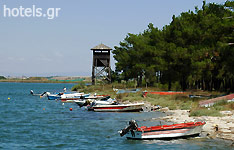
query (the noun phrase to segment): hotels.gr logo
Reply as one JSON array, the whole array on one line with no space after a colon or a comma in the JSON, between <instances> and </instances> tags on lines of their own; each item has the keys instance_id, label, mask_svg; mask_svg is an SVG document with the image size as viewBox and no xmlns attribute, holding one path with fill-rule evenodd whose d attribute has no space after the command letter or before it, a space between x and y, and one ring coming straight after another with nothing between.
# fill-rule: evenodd
<instances>
[{"instance_id":1,"label":"hotels.gr logo","mask_svg":"<svg viewBox=\"0 0 234 150\"><path fill-rule=\"evenodd\" d=\"M34 5L33 4L31 8L24 8L23 6L19 6L19 8L9 8L5 5L3 5L3 13L2 11L3 17L14 17L12 18L21 17L28 17L26 18L32 17L36 18L37 16L38 18L43 17L49 19L53 19L59 17L59 13L61 9L62 8L48 8L44 10L42 9L44 8L38 8Z\"/></svg>"}]
</instances>

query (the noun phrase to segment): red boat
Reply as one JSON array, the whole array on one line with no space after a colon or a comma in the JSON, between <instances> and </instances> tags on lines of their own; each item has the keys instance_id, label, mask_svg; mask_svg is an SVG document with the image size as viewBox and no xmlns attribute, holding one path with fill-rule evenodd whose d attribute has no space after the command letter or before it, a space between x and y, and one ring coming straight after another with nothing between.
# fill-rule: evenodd
<instances>
[{"instance_id":1,"label":"red boat","mask_svg":"<svg viewBox=\"0 0 234 150\"><path fill-rule=\"evenodd\" d=\"M198 136L201 132L203 125L205 125L205 122L193 122L177 124L167 125L158 126L146 127L147 126L138 127L138 126L135 120L133 120L129 122L129 126L120 131L119 130L120 136L124 136L126 134L127 139L136 139L140 140L151 139L169 139L182 138L189 137Z\"/></svg>"}]
</instances>

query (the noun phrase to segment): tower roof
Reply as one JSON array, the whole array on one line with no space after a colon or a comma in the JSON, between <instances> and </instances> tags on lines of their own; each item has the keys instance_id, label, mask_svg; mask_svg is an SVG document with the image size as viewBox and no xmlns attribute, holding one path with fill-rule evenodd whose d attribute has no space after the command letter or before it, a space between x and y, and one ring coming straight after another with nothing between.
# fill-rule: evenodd
<instances>
[{"instance_id":1,"label":"tower roof","mask_svg":"<svg viewBox=\"0 0 234 150\"><path fill-rule=\"evenodd\" d=\"M101 43L101 44L98 45L91 49L92 50L111 50L113 49L109 47Z\"/></svg>"}]
</instances>

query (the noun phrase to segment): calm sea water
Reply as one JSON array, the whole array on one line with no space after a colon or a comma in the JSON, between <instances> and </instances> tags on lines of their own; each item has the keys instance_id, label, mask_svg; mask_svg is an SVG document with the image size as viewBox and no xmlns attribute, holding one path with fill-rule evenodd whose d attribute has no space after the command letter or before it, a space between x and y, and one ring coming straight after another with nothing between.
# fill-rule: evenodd
<instances>
[{"instance_id":1,"label":"calm sea water","mask_svg":"<svg viewBox=\"0 0 234 150\"><path fill-rule=\"evenodd\" d=\"M149 118L155 118L165 115L159 112L131 113L111 113L93 112L87 111L83 108L79 108L76 104L68 103L63 104L58 101L50 101L45 98L41 98L38 96L33 96L29 94L30 90L33 89L35 93L41 93L45 91L55 92L62 91L63 87L69 89L75 84L59 84L37 83L0 83L0 149L14 149L18 150L23 149L77 149L81 150L86 149L95 150L93 149L112 150L120 149L123 150L127 150L131 149L136 150L159 149L184 149L188 150L207 149L232 149L229 142L217 140L213 140L204 138L186 139L167 141L152 140L150 141L140 141L128 140L124 137L120 137L117 131L125 127L130 119L136 119L139 125L156 125L160 122L151 122ZM73 111L69 110L73 107Z\"/></svg>"}]
</instances>

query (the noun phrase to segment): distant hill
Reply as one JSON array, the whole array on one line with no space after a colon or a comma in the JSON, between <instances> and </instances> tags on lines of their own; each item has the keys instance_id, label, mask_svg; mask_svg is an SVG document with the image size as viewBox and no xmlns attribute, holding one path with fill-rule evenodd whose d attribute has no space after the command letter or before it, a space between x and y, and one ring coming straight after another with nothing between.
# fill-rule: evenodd
<instances>
[{"instance_id":1,"label":"distant hill","mask_svg":"<svg viewBox=\"0 0 234 150\"><path fill-rule=\"evenodd\" d=\"M91 81L91 77L83 76L75 76L71 77L67 76L51 76L53 77L48 77L48 80L53 81Z\"/></svg>"}]
</instances>

